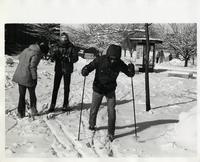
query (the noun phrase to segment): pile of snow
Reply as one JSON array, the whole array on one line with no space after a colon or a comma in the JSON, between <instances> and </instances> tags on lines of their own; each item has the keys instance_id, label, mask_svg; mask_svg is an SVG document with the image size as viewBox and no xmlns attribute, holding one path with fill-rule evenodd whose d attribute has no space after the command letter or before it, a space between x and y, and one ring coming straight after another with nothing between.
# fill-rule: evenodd
<instances>
[{"instance_id":1,"label":"pile of snow","mask_svg":"<svg viewBox=\"0 0 200 162\"><path fill-rule=\"evenodd\" d=\"M172 59L169 63L172 65L179 66L183 66L184 62L178 59Z\"/></svg>"},{"instance_id":2,"label":"pile of snow","mask_svg":"<svg viewBox=\"0 0 200 162\"><path fill-rule=\"evenodd\" d=\"M192 151L196 151L197 145L196 146L197 142L197 107L195 107L190 110L191 111L181 113L179 116L179 123L175 124L174 129L173 135L172 139L173 141L176 145Z\"/></svg>"},{"instance_id":3,"label":"pile of snow","mask_svg":"<svg viewBox=\"0 0 200 162\"><path fill-rule=\"evenodd\" d=\"M53 74L45 70L41 72L41 75L45 76L47 79L51 79L53 75Z\"/></svg>"},{"instance_id":4,"label":"pile of snow","mask_svg":"<svg viewBox=\"0 0 200 162\"><path fill-rule=\"evenodd\" d=\"M14 64L13 58L10 57L6 57L6 64L9 66L13 66Z\"/></svg>"},{"instance_id":5,"label":"pile of snow","mask_svg":"<svg viewBox=\"0 0 200 162\"><path fill-rule=\"evenodd\" d=\"M11 56L5 55L5 61L6 65L13 67L15 63L19 63L19 61L17 57L18 56Z\"/></svg>"},{"instance_id":6,"label":"pile of snow","mask_svg":"<svg viewBox=\"0 0 200 162\"><path fill-rule=\"evenodd\" d=\"M11 74L7 73L5 73L5 89L6 89L14 87L14 81L13 83Z\"/></svg>"}]
</instances>

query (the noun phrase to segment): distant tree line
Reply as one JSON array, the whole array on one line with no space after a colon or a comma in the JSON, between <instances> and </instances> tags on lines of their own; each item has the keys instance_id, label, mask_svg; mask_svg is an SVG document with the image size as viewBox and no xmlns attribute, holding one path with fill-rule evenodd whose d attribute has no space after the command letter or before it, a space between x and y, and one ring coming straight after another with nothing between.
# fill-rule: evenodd
<instances>
[{"instance_id":1,"label":"distant tree line","mask_svg":"<svg viewBox=\"0 0 200 162\"><path fill-rule=\"evenodd\" d=\"M156 31L158 37L159 36L163 41L163 45L162 43L161 48L166 49L175 55L176 58L181 60L185 62L184 65L186 67L188 66L188 62L191 58L192 62L192 64L194 64L194 60L197 56L197 24L188 24L190 23L180 24L173 23L171 24L157 24L153 26L154 29L152 30Z\"/></svg>"}]
</instances>

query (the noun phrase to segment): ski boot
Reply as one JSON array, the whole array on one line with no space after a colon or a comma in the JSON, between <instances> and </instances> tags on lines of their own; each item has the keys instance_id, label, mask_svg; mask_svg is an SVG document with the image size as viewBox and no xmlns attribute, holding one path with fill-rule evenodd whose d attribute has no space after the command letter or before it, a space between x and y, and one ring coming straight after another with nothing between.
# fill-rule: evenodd
<instances>
[{"instance_id":1,"label":"ski boot","mask_svg":"<svg viewBox=\"0 0 200 162\"><path fill-rule=\"evenodd\" d=\"M63 105L62 110L62 111L67 112L67 115L69 115L71 110L69 106L67 106Z\"/></svg>"},{"instance_id":2,"label":"ski boot","mask_svg":"<svg viewBox=\"0 0 200 162\"><path fill-rule=\"evenodd\" d=\"M107 135L109 141L112 142L114 139L114 135L110 134Z\"/></svg>"},{"instance_id":3,"label":"ski boot","mask_svg":"<svg viewBox=\"0 0 200 162\"><path fill-rule=\"evenodd\" d=\"M48 108L47 113L50 113L55 111L55 104L51 104L49 110Z\"/></svg>"},{"instance_id":4,"label":"ski boot","mask_svg":"<svg viewBox=\"0 0 200 162\"><path fill-rule=\"evenodd\" d=\"M17 114L16 114L19 119L21 119L25 117L25 111L21 111L20 113L18 110Z\"/></svg>"},{"instance_id":5,"label":"ski boot","mask_svg":"<svg viewBox=\"0 0 200 162\"><path fill-rule=\"evenodd\" d=\"M96 130L96 127L94 126L89 126L89 130L94 131Z\"/></svg>"},{"instance_id":6,"label":"ski boot","mask_svg":"<svg viewBox=\"0 0 200 162\"><path fill-rule=\"evenodd\" d=\"M39 115L37 110L36 107L32 107L30 108L31 116L38 116Z\"/></svg>"},{"instance_id":7,"label":"ski boot","mask_svg":"<svg viewBox=\"0 0 200 162\"><path fill-rule=\"evenodd\" d=\"M35 116L38 116L39 115L37 109L34 107L30 107L30 110L28 110L29 115L28 113L30 119L31 117L33 121L34 119L35 121Z\"/></svg>"}]
</instances>

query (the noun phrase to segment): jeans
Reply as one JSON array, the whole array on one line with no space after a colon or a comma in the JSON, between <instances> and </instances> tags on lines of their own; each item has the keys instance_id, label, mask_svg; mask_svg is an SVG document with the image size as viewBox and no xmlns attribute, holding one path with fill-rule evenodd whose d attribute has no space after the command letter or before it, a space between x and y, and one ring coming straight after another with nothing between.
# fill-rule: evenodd
<instances>
[{"instance_id":1,"label":"jeans","mask_svg":"<svg viewBox=\"0 0 200 162\"><path fill-rule=\"evenodd\" d=\"M36 85L32 87L27 87L19 84L19 97L18 108L18 112L23 118L25 115L25 103L26 89L28 88L30 99L30 105L31 109L33 106L36 110L36 104L37 100L35 92Z\"/></svg>"},{"instance_id":2,"label":"jeans","mask_svg":"<svg viewBox=\"0 0 200 162\"><path fill-rule=\"evenodd\" d=\"M63 106L67 106L66 107L68 106L68 101L70 89L71 75L71 73L67 74L63 74L62 72L56 72L55 75L54 80L54 84L52 98L51 105L54 105L55 107L57 98L59 87L60 87L60 83L63 75L64 78L64 99Z\"/></svg>"},{"instance_id":3,"label":"jeans","mask_svg":"<svg viewBox=\"0 0 200 162\"><path fill-rule=\"evenodd\" d=\"M93 90L92 103L90 111L89 124L92 128L93 127L96 125L96 120L98 111L102 101L103 97L105 96L107 100L107 104L108 118L108 134L113 135L114 135L115 129L116 113L115 109L116 103L116 98L115 91L112 92L105 95L100 94L94 91Z\"/></svg>"}]
</instances>

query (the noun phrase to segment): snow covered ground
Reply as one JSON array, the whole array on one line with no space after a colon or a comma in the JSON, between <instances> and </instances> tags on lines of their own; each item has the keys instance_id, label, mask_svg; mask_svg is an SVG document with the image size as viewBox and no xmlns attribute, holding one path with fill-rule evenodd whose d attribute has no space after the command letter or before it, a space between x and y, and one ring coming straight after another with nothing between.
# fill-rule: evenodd
<instances>
[{"instance_id":1,"label":"snow covered ground","mask_svg":"<svg viewBox=\"0 0 200 162\"><path fill-rule=\"evenodd\" d=\"M97 120L97 130L94 139L88 128L88 118L92 92L92 84L94 77L94 71L87 77L86 83L83 110L83 114L80 141L77 141L78 127L80 111L80 106L83 84L83 78L80 73L81 68L90 61L79 58L79 62L75 64L74 71L71 82L70 105L74 110L68 115L58 110L63 104L63 80L61 83L57 101L57 114L54 119L48 120L46 114L39 116L33 121L27 117L18 121L15 115L15 110L18 100L18 86L11 81L12 76L17 65L17 61L11 66L6 65L5 106L6 113L5 117L6 121L6 142L5 140L6 157L107 157L112 149L112 157L195 157L197 153L196 145L197 143L197 120L197 94L196 79L189 79L173 77L168 77L166 72L158 73L150 73L150 83L151 111L145 112L145 78L143 73L136 74L134 78L134 87L136 111L137 129L137 140L135 136L131 88L131 79L124 74L120 74L117 81L118 85L116 92L117 99L116 114L117 112L115 141L111 144L106 143L107 125L107 117L106 100L104 99L100 108ZM46 61L41 61L38 70L39 79L36 90L38 102L38 110L44 112L44 110L51 101L54 72L54 63L50 63ZM91 144L91 139L93 139L93 144Z\"/></svg>"}]
</instances>

